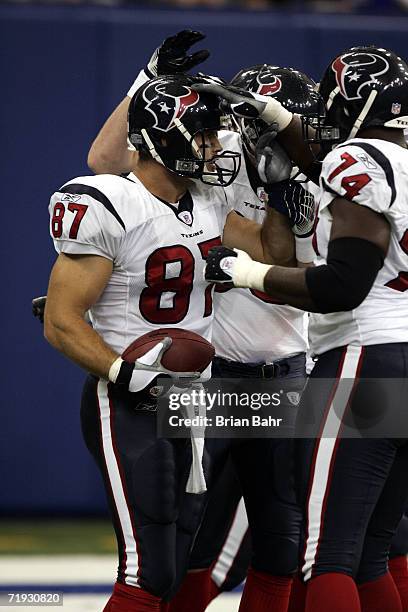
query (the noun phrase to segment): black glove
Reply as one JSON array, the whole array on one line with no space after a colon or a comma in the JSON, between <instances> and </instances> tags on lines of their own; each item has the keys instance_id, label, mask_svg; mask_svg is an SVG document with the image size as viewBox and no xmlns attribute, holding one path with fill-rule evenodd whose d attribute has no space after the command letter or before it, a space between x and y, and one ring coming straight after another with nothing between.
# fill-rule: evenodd
<instances>
[{"instance_id":1,"label":"black glove","mask_svg":"<svg viewBox=\"0 0 408 612\"><path fill-rule=\"evenodd\" d=\"M217 247L212 247L209 251L206 259L205 276L205 280L221 284L231 283L232 279L232 265L235 260L230 258L237 258L238 254L232 249L227 247L219 246Z\"/></svg>"},{"instance_id":2,"label":"black glove","mask_svg":"<svg viewBox=\"0 0 408 612\"><path fill-rule=\"evenodd\" d=\"M312 234L317 211L315 203L314 196L303 187L301 182L293 180L286 180L271 185L267 185L265 189L268 195L268 205L288 217L293 233L298 236L304 238Z\"/></svg>"},{"instance_id":3,"label":"black glove","mask_svg":"<svg viewBox=\"0 0 408 612\"><path fill-rule=\"evenodd\" d=\"M242 89L227 85L219 84L215 83L199 83L192 86L193 89L199 92L205 92L214 94L222 99L222 105L224 109L231 111L240 118L253 119L259 118L266 106L266 102L263 101L261 97ZM258 100L256 96L261 99Z\"/></svg>"},{"instance_id":4,"label":"black glove","mask_svg":"<svg viewBox=\"0 0 408 612\"><path fill-rule=\"evenodd\" d=\"M187 53L192 45L204 39L205 35L197 31L187 30L183 30L172 36L166 38L162 44L154 52L145 70L150 79L159 75L183 73L189 71L195 66L203 62L208 58L210 54L208 50L204 49L191 54Z\"/></svg>"},{"instance_id":5,"label":"black glove","mask_svg":"<svg viewBox=\"0 0 408 612\"><path fill-rule=\"evenodd\" d=\"M225 109L225 102L230 111L239 118L252 119L262 118L269 125L276 123L276 131L278 132L286 128L292 120L293 114L280 104L281 103L272 97L249 92L245 90L231 86L226 86L214 83L208 84L197 83L191 88L199 92L205 92L213 94L225 101L223 106Z\"/></svg>"},{"instance_id":6,"label":"black glove","mask_svg":"<svg viewBox=\"0 0 408 612\"><path fill-rule=\"evenodd\" d=\"M32 313L34 317L38 318L41 323L45 322L44 321L44 314L45 306L47 298L46 296L42 296L40 297L34 298L32 301Z\"/></svg>"}]
</instances>

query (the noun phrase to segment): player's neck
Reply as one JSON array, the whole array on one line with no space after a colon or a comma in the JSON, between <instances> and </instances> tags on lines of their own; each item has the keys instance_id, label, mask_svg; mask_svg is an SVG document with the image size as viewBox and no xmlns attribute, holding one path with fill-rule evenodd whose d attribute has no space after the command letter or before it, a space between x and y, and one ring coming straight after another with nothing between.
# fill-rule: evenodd
<instances>
[{"instance_id":1,"label":"player's neck","mask_svg":"<svg viewBox=\"0 0 408 612\"><path fill-rule=\"evenodd\" d=\"M402 129L388 128L377 127L379 128L370 128L360 131L357 136L366 139L379 139L391 142L407 149L407 145L405 139L404 134Z\"/></svg>"},{"instance_id":2,"label":"player's neck","mask_svg":"<svg viewBox=\"0 0 408 612\"><path fill-rule=\"evenodd\" d=\"M146 189L155 196L170 203L177 203L186 192L190 182L187 177L180 177L168 171L166 168L154 161L143 162L139 162L133 170L136 177L142 182Z\"/></svg>"}]
</instances>

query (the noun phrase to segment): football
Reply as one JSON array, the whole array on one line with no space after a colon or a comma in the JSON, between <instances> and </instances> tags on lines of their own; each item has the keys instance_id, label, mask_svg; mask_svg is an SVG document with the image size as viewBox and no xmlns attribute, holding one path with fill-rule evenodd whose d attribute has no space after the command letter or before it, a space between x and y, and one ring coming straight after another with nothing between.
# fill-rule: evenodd
<instances>
[{"instance_id":1,"label":"football","mask_svg":"<svg viewBox=\"0 0 408 612\"><path fill-rule=\"evenodd\" d=\"M151 349L160 341L167 336L171 337L173 341L171 345L164 354L162 360L163 366L172 371L185 372L200 371L204 371L215 355L215 350L212 344L196 333L187 330L176 328L162 328L147 333L132 342L122 354L122 358L126 361L132 363Z\"/></svg>"}]
</instances>

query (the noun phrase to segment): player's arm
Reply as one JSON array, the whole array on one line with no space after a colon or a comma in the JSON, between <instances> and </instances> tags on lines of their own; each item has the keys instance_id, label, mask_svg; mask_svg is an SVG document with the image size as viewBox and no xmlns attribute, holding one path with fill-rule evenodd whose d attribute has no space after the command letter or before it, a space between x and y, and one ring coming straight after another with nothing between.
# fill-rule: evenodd
<instances>
[{"instance_id":1,"label":"player's arm","mask_svg":"<svg viewBox=\"0 0 408 612\"><path fill-rule=\"evenodd\" d=\"M183 73L188 71L208 58L210 52L205 49L189 54L190 47L206 37L200 32L189 30L183 30L167 38L163 42L153 53L145 68L140 71L136 79L130 88L126 96L116 108L103 126L92 145L88 155L88 166L96 174L108 173L113 174L120 174L129 172L134 166L137 159L137 153L127 150L127 113L131 98L146 81L159 75Z\"/></svg>"},{"instance_id":2,"label":"player's arm","mask_svg":"<svg viewBox=\"0 0 408 612\"><path fill-rule=\"evenodd\" d=\"M54 266L50 277L44 319L44 334L50 344L85 370L119 385L124 389L134 392L141 390L146 384L143 372L152 371L188 381L199 377L199 373L185 372L171 372L161 365L162 356L171 344L171 338L165 338L133 364L126 362L104 342L102 338L86 321L86 313L99 298L106 286L111 275L113 267L112 261L103 257L92 255L68 255L61 253Z\"/></svg>"},{"instance_id":3,"label":"player's arm","mask_svg":"<svg viewBox=\"0 0 408 612\"><path fill-rule=\"evenodd\" d=\"M113 269L112 261L103 257L92 255L68 255L61 253L58 258L51 273L48 289L44 320L44 334L50 344L84 369L107 380L111 365L118 356L103 340L99 334L88 325L85 319L85 313L96 303L106 286Z\"/></svg>"},{"instance_id":4,"label":"player's arm","mask_svg":"<svg viewBox=\"0 0 408 612\"><path fill-rule=\"evenodd\" d=\"M121 175L119 174L130 172L137 160L137 152L128 150L127 145L127 117L128 109L131 98L127 95L115 109L103 126L93 142L88 154L87 162L90 169L96 174L102 174L107 173Z\"/></svg>"},{"instance_id":5,"label":"player's arm","mask_svg":"<svg viewBox=\"0 0 408 612\"><path fill-rule=\"evenodd\" d=\"M224 246L244 250L254 259L262 262L284 266L296 266L294 238L286 217L268 206L264 223L262 225L239 215L235 211L231 211L228 215L224 229L222 242Z\"/></svg>"},{"instance_id":6,"label":"player's arm","mask_svg":"<svg viewBox=\"0 0 408 612\"><path fill-rule=\"evenodd\" d=\"M220 247L211 250L207 260L206 280L217 282L233 282L236 287L247 287L266 292L286 304L312 312L331 312L352 310L361 304L368 294L382 265L387 252L390 235L390 227L384 216L369 209L357 206L343 198L336 198L331 205L333 224L326 265L304 269L292 269L280 266L272 266L254 261L243 251L234 251Z\"/></svg>"},{"instance_id":7,"label":"player's arm","mask_svg":"<svg viewBox=\"0 0 408 612\"><path fill-rule=\"evenodd\" d=\"M221 282L233 281L234 285L262 290L290 305L314 312L330 312L351 310L359 306L367 296L382 265L388 249L391 230L385 215L395 199L395 188L387 160L382 158L380 153L371 159L365 150L356 145L350 145L333 150L324 160L321 178L322 188L319 215L331 217L331 233L325 265L304 269L291 269L255 262L244 252L221 248L210 250L207 260L206 279Z\"/></svg>"}]
</instances>

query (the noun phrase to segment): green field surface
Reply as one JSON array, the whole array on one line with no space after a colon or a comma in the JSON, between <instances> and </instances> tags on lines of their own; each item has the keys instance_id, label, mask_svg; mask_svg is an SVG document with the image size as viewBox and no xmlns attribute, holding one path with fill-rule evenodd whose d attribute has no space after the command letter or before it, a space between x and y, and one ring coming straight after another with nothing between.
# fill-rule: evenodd
<instances>
[{"instance_id":1,"label":"green field surface","mask_svg":"<svg viewBox=\"0 0 408 612\"><path fill-rule=\"evenodd\" d=\"M116 552L116 541L111 524L107 521L97 520L52 520L18 521L0 520L0 555L33 554L111 554Z\"/></svg>"}]
</instances>

